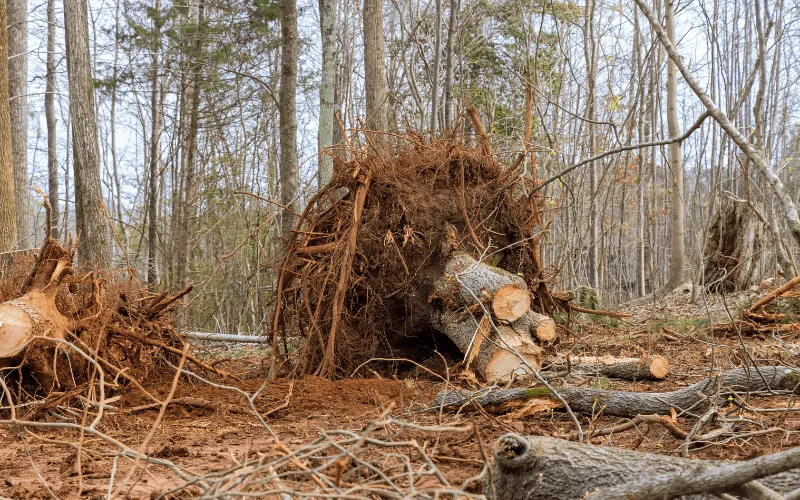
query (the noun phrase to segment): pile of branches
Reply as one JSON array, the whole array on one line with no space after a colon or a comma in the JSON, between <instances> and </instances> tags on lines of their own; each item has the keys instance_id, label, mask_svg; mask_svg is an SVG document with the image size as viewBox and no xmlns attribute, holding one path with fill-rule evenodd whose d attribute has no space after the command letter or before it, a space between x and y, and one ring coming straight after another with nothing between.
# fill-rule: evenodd
<instances>
[{"instance_id":1,"label":"pile of branches","mask_svg":"<svg viewBox=\"0 0 800 500\"><path fill-rule=\"evenodd\" d=\"M484 135L476 148L463 136L428 139L410 132L397 138L398 145L392 152L352 151L349 159L335 158L333 179L310 200L291 236L279 275L272 333L283 354L299 348L293 374L311 374L333 377L338 373L349 374L353 367L374 356L406 354L408 346L425 346L430 354L435 346L435 329L431 323L433 295L434 280L443 274L448 228L455 228L458 246L476 259L523 278L532 295L531 308L539 313L550 314L559 302L547 288L555 273L541 264L539 245L547 233L556 204L532 190L536 184L535 159L532 174L524 172L525 158L521 154L512 165L503 166Z\"/></svg>"},{"instance_id":2,"label":"pile of branches","mask_svg":"<svg viewBox=\"0 0 800 500\"><path fill-rule=\"evenodd\" d=\"M35 411L54 407L85 395L91 400L96 399L99 370L107 380L105 389L133 384L144 394L149 395L140 383L155 370L179 359L188 346L184 338L176 332L170 314L181 298L191 291L191 285L177 292L152 293L131 275L127 276L119 272L93 270L83 273L73 267L76 243L71 238L65 247L48 235L39 251L18 252L0 255L0 371L16 402L37 401L25 407ZM203 369L226 375L186 352L187 359Z\"/></svg>"}]
</instances>

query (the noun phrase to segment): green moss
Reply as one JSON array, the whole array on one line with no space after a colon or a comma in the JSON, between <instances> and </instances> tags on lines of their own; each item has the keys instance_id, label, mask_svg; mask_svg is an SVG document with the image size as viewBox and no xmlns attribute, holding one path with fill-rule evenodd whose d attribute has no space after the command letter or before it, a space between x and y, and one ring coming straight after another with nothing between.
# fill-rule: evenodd
<instances>
[{"instance_id":1,"label":"green moss","mask_svg":"<svg viewBox=\"0 0 800 500\"><path fill-rule=\"evenodd\" d=\"M526 398L531 399L541 397L547 398L552 396L550 390L545 387L538 387L534 388L525 389L524 394Z\"/></svg>"}]
</instances>

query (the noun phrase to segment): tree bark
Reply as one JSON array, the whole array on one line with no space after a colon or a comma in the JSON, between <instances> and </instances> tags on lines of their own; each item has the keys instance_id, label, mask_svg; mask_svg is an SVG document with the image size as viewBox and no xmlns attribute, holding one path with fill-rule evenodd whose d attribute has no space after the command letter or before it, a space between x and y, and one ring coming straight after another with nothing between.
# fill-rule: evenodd
<instances>
[{"instance_id":1,"label":"tree bark","mask_svg":"<svg viewBox=\"0 0 800 500\"><path fill-rule=\"evenodd\" d=\"M94 103L94 85L91 70L91 62L89 46L87 4L85 0L64 0L66 49L69 84L75 190L76 228L79 236L78 257L81 262L91 262L100 268L106 268L110 263L110 250L108 242L108 233L102 211L103 206L100 176L100 165L97 126Z\"/></svg>"},{"instance_id":2,"label":"tree bark","mask_svg":"<svg viewBox=\"0 0 800 500\"><path fill-rule=\"evenodd\" d=\"M334 84L336 69L336 41L335 36L336 14L336 0L320 0L321 35L322 47L322 67L320 89L320 106L318 136L318 151L319 155L318 178L318 189L330 182L333 171L333 158L328 154L324 153L325 149L332 145L334 128Z\"/></svg>"},{"instance_id":3,"label":"tree bark","mask_svg":"<svg viewBox=\"0 0 800 500\"><path fill-rule=\"evenodd\" d=\"M298 46L299 42L297 20L297 7L296 0L280 0L282 42L281 61L281 75L279 96L280 106L280 162L281 198L282 204L289 209L282 212L281 225L284 235L288 235L291 230L295 229L299 204L298 196L299 192L299 179L296 137L297 133L296 97Z\"/></svg>"},{"instance_id":4,"label":"tree bark","mask_svg":"<svg viewBox=\"0 0 800 500\"><path fill-rule=\"evenodd\" d=\"M47 17L48 21L47 40L46 77L45 110L47 133L47 160L48 182L48 197L51 208L52 220L52 237L58 240L59 232L59 216L60 212L59 193L59 178L57 154L57 122L55 106L56 78L55 47L56 29L55 0L47 0Z\"/></svg>"},{"instance_id":5,"label":"tree bark","mask_svg":"<svg viewBox=\"0 0 800 500\"><path fill-rule=\"evenodd\" d=\"M431 90L431 110L430 129L432 134L436 134L438 128L439 94L439 88L441 60L441 29L442 7L442 0L435 0L435 7L434 36L435 40L434 47L434 51L433 72Z\"/></svg>"},{"instance_id":6,"label":"tree bark","mask_svg":"<svg viewBox=\"0 0 800 500\"><path fill-rule=\"evenodd\" d=\"M666 290L672 290L683 282L685 259L685 228L684 193L684 176L681 143L676 141L668 146L669 165L672 179L671 204L672 223L670 236L671 240L671 252ZM669 138L673 139L681 135L678 119L677 100L677 69L674 62L670 58L667 68L667 117ZM675 40L674 0L665 0L665 18L667 35L671 41Z\"/></svg>"},{"instance_id":7,"label":"tree bark","mask_svg":"<svg viewBox=\"0 0 800 500\"><path fill-rule=\"evenodd\" d=\"M571 500L579 498L673 498L673 495L629 496L630 490L615 489L621 485L634 486L651 478L664 476L686 481L705 474L713 478L709 473L719 471L718 467L741 465L731 462L695 460L633 451L624 449L576 443L549 437L532 436L527 438L514 434L506 434L498 439L494 446L495 467L490 482L485 482L484 491L488 498L510 500L524 499L529 500ZM760 483L780 493L787 493L800 487L800 471L793 470L764 477ZM699 499L719 498L711 493L701 493L684 498ZM733 484L730 488L723 487L712 491L732 491L737 485ZM713 479L706 482L708 488L716 485L709 484ZM748 480L751 476L741 476Z\"/></svg>"},{"instance_id":8,"label":"tree bark","mask_svg":"<svg viewBox=\"0 0 800 500\"><path fill-rule=\"evenodd\" d=\"M764 366L747 370L738 369L722 373L718 376L706 379L684 388L670 392L656 393L608 390L579 387L565 387L556 389L574 412L592 415L602 412L607 415L633 418L638 415L670 414L672 410L681 411L705 407L711 398L766 390L800 392L800 371L780 366ZM504 389L503 390L479 391L466 397L461 391L441 391L435 398L435 405L456 406L479 404L484 407L497 407L513 401L525 401L536 398L552 400L556 397L545 388Z\"/></svg>"},{"instance_id":9,"label":"tree bark","mask_svg":"<svg viewBox=\"0 0 800 500\"><path fill-rule=\"evenodd\" d=\"M4 42L7 38L7 26L6 5L5 1L0 1L0 252L10 251L16 243L16 212L11 135L11 124L9 104L8 65L4 63L8 58L8 45Z\"/></svg>"},{"instance_id":10,"label":"tree bark","mask_svg":"<svg viewBox=\"0 0 800 500\"><path fill-rule=\"evenodd\" d=\"M720 203L710 225L703 254L704 270L704 282L711 293L745 290L751 283L758 268L761 246L762 225L750 210L742 203L725 198Z\"/></svg>"},{"instance_id":11,"label":"tree bark","mask_svg":"<svg viewBox=\"0 0 800 500\"><path fill-rule=\"evenodd\" d=\"M28 195L27 140L28 127L27 92L27 21L28 9L27 0L7 0L8 34L8 65L12 152L13 156L17 236L18 242L30 236L28 220Z\"/></svg>"},{"instance_id":12,"label":"tree bark","mask_svg":"<svg viewBox=\"0 0 800 500\"><path fill-rule=\"evenodd\" d=\"M384 132L388 130L388 96L386 76L383 16L383 0L364 0L363 15L364 60L365 76L366 111L366 128L371 131ZM372 141L380 149L385 141L384 134L373 134Z\"/></svg>"},{"instance_id":13,"label":"tree bark","mask_svg":"<svg viewBox=\"0 0 800 500\"><path fill-rule=\"evenodd\" d=\"M595 130L596 83L597 57L597 44L595 38L595 11L596 5L595 0L586 0L584 11L584 53L587 70L587 98L585 115L589 140L588 148L590 156L596 153L597 148ZM599 237L599 220L597 210L597 167L596 162L592 161L589 166L590 199L589 204L589 233L590 239L589 243L587 269L590 284L594 289L599 289L599 259L598 255Z\"/></svg>"},{"instance_id":14,"label":"tree bark","mask_svg":"<svg viewBox=\"0 0 800 500\"><path fill-rule=\"evenodd\" d=\"M161 163L161 131L162 111L160 106L159 79L159 54L161 42L161 21L160 17L161 7L161 0L156 0L153 15L153 41L151 49L151 73L150 77L151 97L151 125L149 171L148 220L148 245L147 268L147 283L152 285L158 281L158 272L156 259L157 255L158 187L158 180Z\"/></svg>"},{"instance_id":15,"label":"tree bark","mask_svg":"<svg viewBox=\"0 0 800 500\"><path fill-rule=\"evenodd\" d=\"M446 46L445 93L445 108L444 112L445 122L445 127L448 131L452 128L455 117L454 94L453 95L455 67L455 44L458 32L458 22L459 0L450 0L450 6L447 41Z\"/></svg>"}]
</instances>

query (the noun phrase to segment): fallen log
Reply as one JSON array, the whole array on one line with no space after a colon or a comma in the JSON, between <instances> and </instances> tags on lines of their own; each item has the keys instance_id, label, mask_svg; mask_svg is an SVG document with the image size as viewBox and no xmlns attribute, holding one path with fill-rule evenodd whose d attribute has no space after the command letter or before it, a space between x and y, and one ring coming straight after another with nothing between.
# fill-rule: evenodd
<instances>
[{"instance_id":1,"label":"fallen log","mask_svg":"<svg viewBox=\"0 0 800 500\"><path fill-rule=\"evenodd\" d=\"M757 301L747 312L751 314L755 313L762 308L777 298L791 290L800 283L800 276L797 276L783 285L770 292L764 297Z\"/></svg>"},{"instance_id":2,"label":"fallen log","mask_svg":"<svg viewBox=\"0 0 800 500\"><path fill-rule=\"evenodd\" d=\"M491 480L484 483L484 493L488 498L508 500L571 500L579 498L604 499L618 499L673 498L677 495L690 495L682 498L701 499L719 498L715 493L742 494L742 486L746 491L765 487L780 495L800 489L800 469L794 468L785 472L771 473L776 470L786 470L775 466L775 462L787 458L778 454L740 463L719 461L702 461L608 447L577 443L554 438L537 436L523 437L516 434L506 434L496 441L494 447L495 465ZM789 459L796 460L797 448L783 453L791 453ZM654 484L662 485L662 489L645 489ZM787 462L790 467L795 462Z\"/></svg>"},{"instance_id":3,"label":"fallen log","mask_svg":"<svg viewBox=\"0 0 800 500\"><path fill-rule=\"evenodd\" d=\"M592 356L561 358L549 365L548 369L552 371L568 371L577 375L590 376L602 376L630 380L640 380L649 379L660 380L665 378L670 372L670 364L666 359L658 355L650 357L638 358L617 358L610 355L599 357Z\"/></svg>"},{"instance_id":4,"label":"fallen log","mask_svg":"<svg viewBox=\"0 0 800 500\"><path fill-rule=\"evenodd\" d=\"M681 411L703 408L715 397L724 398L730 395L752 392L777 391L800 392L800 371L782 366L762 366L728 371L678 390L658 393L608 390L579 387L564 387L557 390L559 395L563 398L574 412L592 415L602 412L607 415L631 418L640 415L670 414L672 410ZM469 393L455 390L439 391L434 402L435 406L456 407L479 405L486 409L507 409L510 403L540 399L557 400L556 396L544 387L482 390Z\"/></svg>"},{"instance_id":5,"label":"fallen log","mask_svg":"<svg viewBox=\"0 0 800 500\"><path fill-rule=\"evenodd\" d=\"M234 334L227 334L212 332L198 332L186 331L188 332L183 332L185 336L192 339L201 341L220 342L243 343L270 343L270 337L264 335L260 336L256 335Z\"/></svg>"}]
</instances>

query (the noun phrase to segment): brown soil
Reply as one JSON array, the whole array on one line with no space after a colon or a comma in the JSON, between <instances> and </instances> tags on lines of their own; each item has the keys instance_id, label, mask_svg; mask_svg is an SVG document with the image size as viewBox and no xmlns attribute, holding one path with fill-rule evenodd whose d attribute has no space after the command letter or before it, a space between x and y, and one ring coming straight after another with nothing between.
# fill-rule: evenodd
<instances>
[{"instance_id":1,"label":"brown soil","mask_svg":"<svg viewBox=\"0 0 800 500\"><path fill-rule=\"evenodd\" d=\"M544 412L513 421L505 415L413 413L428 407L444 383L419 370L402 369L392 378L380 378L366 367L361 373L374 377L334 381L314 377L270 382L253 403L263 415L284 404L291 390L287 405L266 417L267 423L289 449L297 449L330 429L361 430L394 403L393 415L408 413L402 420L428 425L462 425L475 422L486 451L497 436L510 431L523 434L568 437L575 431L571 420L562 412ZM216 410L171 404L146 450L151 456L165 458L194 473L220 471L274 449L275 441L255 418L246 412L248 405L240 393L182 379L174 398L191 397L214 403ZM84 454L79 469L74 447L66 443L79 443L86 451L109 451L94 437L83 437L73 430L38 430L33 433L1 426L0 431L0 470L4 471L0 486L0 495L13 498L49 498L44 482L58 498L99 498L107 493L114 463L110 456ZM548 357L573 353L626 355L659 354L670 360L674 372L664 381L631 382L590 380L586 383L617 389L664 391L682 387L707 376L710 359L707 328L700 326L675 326L680 341L665 340L660 330L653 331L650 323L610 329L591 322L560 330L561 342L549 348ZM800 444L798 413L745 413L754 423L741 426L738 432L768 428L777 430L758 436L696 446L690 455L695 458L746 459ZM394 439L417 439L452 484L458 484L480 473L483 462L477 438L471 433L438 433L398 429ZM150 402L127 388L121 400L111 403L118 409L104 417L98 429L137 450L157 418L158 408L130 414L126 409ZM639 429L592 440L596 443L667 454L678 454L681 443L660 426L643 426ZM134 475L122 493L129 498L147 498L181 483L168 469L150 465L144 474ZM262 352L251 348L231 351L237 358L225 365L245 381L233 384L252 394L262 385ZM761 338L742 339L750 354L763 364L790 363L792 339ZM722 369L742 365L742 346L736 337L722 338L714 351ZM162 379L151 380L146 387L158 397L166 396L173 376L165 373ZM747 401L754 408L786 406L786 398L757 397ZM619 419L580 417L585 431L617 423ZM130 462L119 459L114 481L118 487L131 469ZM43 420L55 421L66 413L54 408ZM695 420L680 417L679 426L688 431ZM458 384L470 388L468 380Z\"/></svg>"}]
</instances>

